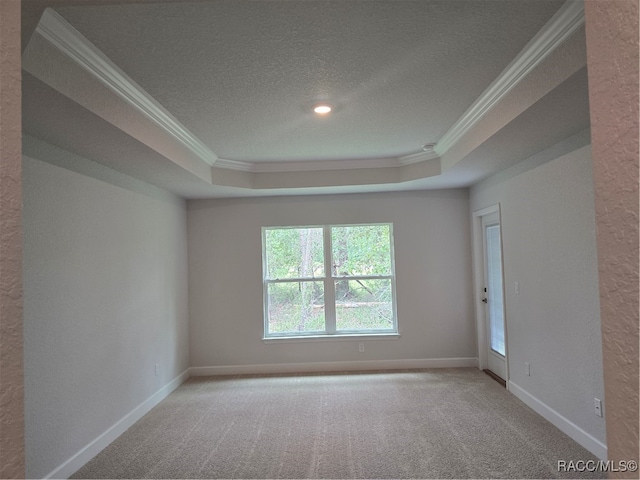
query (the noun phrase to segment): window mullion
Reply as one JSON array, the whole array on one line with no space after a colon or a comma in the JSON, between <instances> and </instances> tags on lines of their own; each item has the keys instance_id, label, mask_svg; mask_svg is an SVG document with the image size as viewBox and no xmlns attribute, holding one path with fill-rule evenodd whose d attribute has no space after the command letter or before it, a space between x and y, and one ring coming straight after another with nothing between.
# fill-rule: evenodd
<instances>
[{"instance_id":1,"label":"window mullion","mask_svg":"<svg viewBox=\"0 0 640 480\"><path fill-rule=\"evenodd\" d=\"M333 278L332 251L331 234L331 227L326 225L323 229L325 272L324 290L325 320L325 329L328 334L334 334L336 330L335 289L335 284Z\"/></svg>"},{"instance_id":2,"label":"window mullion","mask_svg":"<svg viewBox=\"0 0 640 480\"><path fill-rule=\"evenodd\" d=\"M391 275L343 275L341 276L335 276L333 280L378 280L391 279L394 277Z\"/></svg>"},{"instance_id":3,"label":"window mullion","mask_svg":"<svg viewBox=\"0 0 640 480\"><path fill-rule=\"evenodd\" d=\"M397 333L396 291L395 284L392 225L382 224L360 225L321 225L297 227L262 227L264 338L316 336L334 337L357 334ZM349 253L351 247L357 248L350 263L356 266L341 268L342 275L337 275L334 269L334 248L339 249L338 257L342 258L342 249ZM343 283L350 295L338 295L336 283ZM389 235L389 253L380 250L385 248L383 235ZM388 274L365 274L372 271L387 271L389 259L392 265ZM303 255L298 259L289 255L300 247ZM337 314L339 310L341 330L337 330ZM308 270L309 260L312 255L313 269ZM340 239L337 245L333 245L334 234ZM323 265L324 275L315 276ZM296 323L295 315L305 315ZM365 250L380 247L371 253ZM308 311L310 298L312 311ZM324 308L320 310L319 300Z\"/></svg>"},{"instance_id":4,"label":"window mullion","mask_svg":"<svg viewBox=\"0 0 640 480\"><path fill-rule=\"evenodd\" d=\"M272 283L291 283L310 282L319 281L323 280L323 277L293 277L289 278L283 278L267 279L263 282L267 284Z\"/></svg>"}]
</instances>

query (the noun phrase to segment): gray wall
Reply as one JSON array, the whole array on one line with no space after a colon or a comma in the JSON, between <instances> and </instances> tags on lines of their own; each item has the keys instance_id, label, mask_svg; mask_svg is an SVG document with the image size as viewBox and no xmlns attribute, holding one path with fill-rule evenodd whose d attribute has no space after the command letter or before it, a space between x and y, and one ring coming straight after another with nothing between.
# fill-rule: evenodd
<instances>
[{"instance_id":1,"label":"gray wall","mask_svg":"<svg viewBox=\"0 0 640 480\"><path fill-rule=\"evenodd\" d=\"M294 363L477 357L471 290L471 258L468 198L467 190L435 190L431 191L382 194L189 201L188 208L190 326L191 367L199 367ZM261 226L358 223L392 222L394 226L398 322L401 338L396 340L365 341L365 352L359 354L357 344L363 340L277 343L263 343Z\"/></svg>"},{"instance_id":2,"label":"gray wall","mask_svg":"<svg viewBox=\"0 0 640 480\"><path fill-rule=\"evenodd\" d=\"M75 157L28 142L28 151L55 164L24 158L25 390L27 477L42 477L51 472L189 367L201 367L477 357L473 309L470 232L471 211L497 203L502 205L507 316L511 382L603 443L605 422L593 414L593 397L603 398L600 332L590 147L565 149L549 158L535 157L482 182L470 190L454 190L331 196L211 200L185 202L161 190ZM399 340L365 340L366 352L358 353L360 340L276 343L262 342L261 226L315 224L393 222L395 237ZM531 363L531 376L524 375L524 362ZM520 295L514 295L513 282L520 282ZM160 363L160 375L154 375L154 364Z\"/></svg>"},{"instance_id":3,"label":"gray wall","mask_svg":"<svg viewBox=\"0 0 640 480\"><path fill-rule=\"evenodd\" d=\"M472 211L499 203L501 207L510 381L601 442L605 442L605 422L594 414L594 397L603 399L603 380L593 185L590 148L586 145L542 164L543 155L534 157L471 188L470 201ZM530 363L531 375L525 375L525 361ZM515 295L514 284L519 281L520 295Z\"/></svg>"},{"instance_id":4,"label":"gray wall","mask_svg":"<svg viewBox=\"0 0 640 480\"><path fill-rule=\"evenodd\" d=\"M24 158L24 295L26 452L27 478L41 478L61 465L136 407L188 368L187 242L185 202L160 190L86 161L84 163L130 187L125 188L31 158ZM63 162L65 154L53 149L49 154ZM155 363L160 363L159 375L155 375Z\"/></svg>"}]
</instances>

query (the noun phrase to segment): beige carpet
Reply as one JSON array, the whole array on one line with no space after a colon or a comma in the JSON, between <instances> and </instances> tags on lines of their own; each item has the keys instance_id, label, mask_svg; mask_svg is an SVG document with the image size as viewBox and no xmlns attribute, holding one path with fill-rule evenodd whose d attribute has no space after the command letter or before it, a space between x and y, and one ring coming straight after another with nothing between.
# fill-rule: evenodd
<instances>
[{"instance_id":1,"label":"beige carpet","mask_svg":"<svg viewBox=\"0 0 640 480\"><path fill-rule=\"evenodd\" d=\"M527 407L488 376L476 369L438 369L417 371L284 376L191 378L75 474L73 478L483 478L596 478L603 475L557 472L557 460L596 460L591 454Z\"/></svg>"}]
</instances>

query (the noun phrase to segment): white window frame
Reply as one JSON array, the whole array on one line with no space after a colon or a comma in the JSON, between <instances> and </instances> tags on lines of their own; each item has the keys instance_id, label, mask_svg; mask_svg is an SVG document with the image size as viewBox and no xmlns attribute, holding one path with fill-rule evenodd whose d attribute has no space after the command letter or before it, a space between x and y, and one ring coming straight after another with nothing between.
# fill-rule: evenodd
<instances>
[{"instance_id":1,"label":"white window frame","mask_svg":"<svg viewBox=\"0 0 640 480\"><path fill-rule=\"evenodd\" d=\"M394 240L393 223L367 223L361 224L299 225L262 227L262 259L263 281L263 322L264 340L273 339L363 337L399 336L397 314ZM324 277L301 277L281 279L267 279L266 234L267 230L292 229L305 229L308 228L323 228ZM386 279L390 280L392 292L392 314L393 318L392 327L388 329L336 330L336 307L335 284L336 280L346 280L369 280ZM391 271L391 275L334 275L333 267L332 228L339 227L366 227L368 226L389 226L389 232ZM312 332L283 332L269 333L269 306L268 285L272 283L295 283L307 281L323 282L324 294L325 330Z\"/></svg>"}]
</instances>

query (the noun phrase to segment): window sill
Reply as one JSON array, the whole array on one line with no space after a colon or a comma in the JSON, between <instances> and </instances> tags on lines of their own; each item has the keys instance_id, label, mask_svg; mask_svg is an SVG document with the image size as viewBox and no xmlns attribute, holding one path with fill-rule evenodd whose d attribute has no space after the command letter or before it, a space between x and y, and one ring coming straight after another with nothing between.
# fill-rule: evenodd
<instances>
[{"instance_id":1,"label":"window sill","mask_svg":"<svg viewBox=\"0 0 640 480\"><path fill-rule=\"evenodd\" d=\"M400 338L400 333L370 333L366 334L336 334L314 335L287 336L277 337L265 337L261 340L266 344L273 343L294 343L332 341L338 341L389 340L396 340Z\"/></svg>"}]
</instances>

